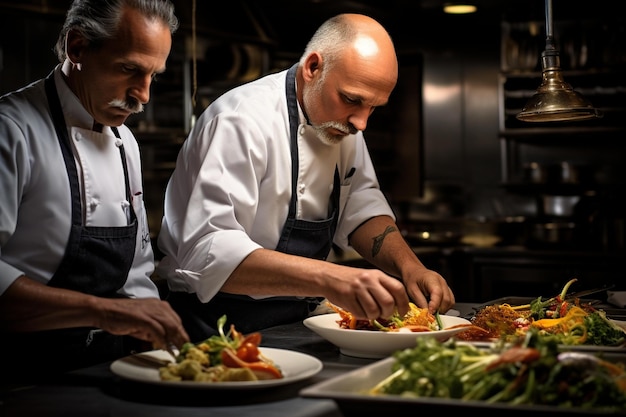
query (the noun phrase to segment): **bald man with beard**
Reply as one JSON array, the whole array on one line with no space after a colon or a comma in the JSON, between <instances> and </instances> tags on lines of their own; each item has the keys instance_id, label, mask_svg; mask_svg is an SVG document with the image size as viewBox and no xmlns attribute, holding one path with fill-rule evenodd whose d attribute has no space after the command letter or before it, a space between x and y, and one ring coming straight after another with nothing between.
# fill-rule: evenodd
<instances>
[{"instance_id":1,"label":"bald man with beard","mask_svg":"<svg viewBox=\"0 0 626 417\"><path fill-rule=\"evenodd\" d=\"M158 243L165 256L156 271L167 280L170 290L168 300L181 317L192 340L200 340L216 333L216 320L223 314L243 333L304 319L327 300L363 319L389 318L393 313L406 314L410 301L433 312L445 312L456 302L445 278L423 265L399 232L392 209L381 192L363 134L375 108L386 105L398 79L398 63L393 43L387 31L376 20L361 14L340 14L323 23L309 41L299 61L290 68L234 88L214 101L201 115L179 153L176 166L166 190L164 216ZM354 249L378 269L363 269L326 262L333 243L343 250Z\"/></svg>"}]
</instances>

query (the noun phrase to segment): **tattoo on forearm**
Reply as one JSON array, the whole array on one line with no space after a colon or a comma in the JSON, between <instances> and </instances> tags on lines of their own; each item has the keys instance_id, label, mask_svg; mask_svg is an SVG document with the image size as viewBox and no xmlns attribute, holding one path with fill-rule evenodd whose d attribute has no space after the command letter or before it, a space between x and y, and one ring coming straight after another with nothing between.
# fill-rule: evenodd
<instances>
[{"instance_id":1,"label":"tattoo on forearm","mask_svg":"<svg viewBox=\"0 0 626 417\"><path fill-rule=\"evenodd\" d=\"M372 256L375 257L380 251L384 240L387 235L397 230L396 228L392 226L388 226L382 234L374 237L373 239Z\"/></svg>"}]
</instances>

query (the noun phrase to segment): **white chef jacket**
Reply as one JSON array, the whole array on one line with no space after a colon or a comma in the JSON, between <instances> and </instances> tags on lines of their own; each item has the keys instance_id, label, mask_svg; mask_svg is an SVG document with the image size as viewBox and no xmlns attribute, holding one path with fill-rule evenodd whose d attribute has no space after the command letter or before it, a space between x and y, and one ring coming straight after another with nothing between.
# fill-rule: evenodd
<instances>
[{"instance_id":1,"label":"white chef jacket","mask_svg":"<svg viewBox=\"0 0 626 417\"><path fill-rule=\"evenodd\" d=\"M68 177L56 132L48 108L43 79L0 99L0 222L0 295L20 276L25 275L42 283L47 283L55 273L65 253L71 227L71 197ZM128 223L129 205L126 199L123 168L118 145L119 141L109 127L105 127L102 134L92 131L93 119L68 87L58 66L54 71L55 82L76 160L82 200L83 220L86 226L124 226ZM118 128L126 154L133 206L137 216L138 228L134 259L126 284L117 293L130 297L159 297L158 290L150 277L154 269L154 256L150 242L146 211L143 201L140 153L136 140L128 128L123 125Z\"/></svg>"},{"instance_id":2,"label":"white chef jacket","mask_svg":"<svg viewBox=\"0 0 626 417\"><path fill-rule=\"evenodd\" d=\"M211 104L199 118L180 151L174 171L166 189L164 215L158 241L159 247L166 255L157 268L158 275L167 278L171 290L195 293L202 302L207 302L216 294L233 271L251 252L260 248L275 249L288 213L292 185L289 126L285 88L286 70L238 87L226 93ZM298 130L299 165L297 185L297 218L308 220L326 219L336 165L341 179L340 215L334 242L341 248L348 248L348 235L369 218L379 215L395 216L381 191L362 133L346 137L337 145L330 146L322 143L307 123L300 108L300 122Z\"/></svg>"}]
</instances>

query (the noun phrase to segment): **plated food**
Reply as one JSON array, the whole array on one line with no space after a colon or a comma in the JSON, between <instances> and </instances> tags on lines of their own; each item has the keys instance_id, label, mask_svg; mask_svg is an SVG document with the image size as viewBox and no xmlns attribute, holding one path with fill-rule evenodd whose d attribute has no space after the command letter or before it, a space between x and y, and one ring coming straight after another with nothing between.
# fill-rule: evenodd
<instances>
[{"instance_id":1,"label":"plated food","mask_svg":"<svg viewBox=\"0 0 626 417\"><path fill-rule=\"evenodd\" d=\"M597 309L590 303L586 303L577 298L567 297L568 288L577 280L572 278L564 287L561 293L554 297L546 299L539 297L528 304L520 305L499 304L487 305L479 309L471 320L473 327L457 336L458 339L468 341L494 341L498 340L509 341L523 335L531 329L535 329L540 336L552 339L561 345L576 346L586 345L591 346L623 346L626 342L626 332L618 323L608 318L603 310Z\"/></svg>"},{"instance_id":2,"label":"plated food","mask_svg":"<svg viewBox=\"0 0 626 417\"><path fill-rule=\"evenodd\" d=\"M414 411L418 406L420 412L433 411L478 409L482 415L500 415L504 412L515 415L526 415L530 412L538 412L542 415L561 414L565 415L582 414L594 415L622 413L626 412L626 375L625 368L626 354L562 352L554 341L539 337L534 328L515 343L486 349L453 339L443 342L428 338L418 339L414 348L397 351L390 357L351 372L314 385L301 391L303 397L328 398L335 400L346 415L358 415L358 410L373 413L391 409L399 413Z\"/></svg>"},{"instance_id":3,"label":"plated food","mask_svg":"<svg viewBox=\"0 0 626 417\"><path fill-rule=\"evenodd\" d=\"M430 339L418 339L416 348L395 352L391 375L378 383L368 392L373 395L385 394L453 398L517 404L540 404L571 407L591 407L610 410L626 410L626 375L624 364L614 364L590 353L570 352L561 352L554 341L538 336L538 329L531 329L525 338L514 344L503 347L501 351L478 349L470 345L458 345L453 340L443 344Z\"/></svg>"},{"instance_id":4,"label":"plated food","mask_svg":"<svg viewBox=\"0 0 626 417\"><path fill-rule=\"evenodd\" d=\"M333 310L339 314L341 318L338 322L339 326L344 329L357 330L364 330L390 332L406 331L415 332L426 332L443 330L444 326L439 320L439 316L431 314L427 309L417 307L414 303L410 303L410 310L403 316L396 314L389 318L381 318L373 320L357 319L352 313L337 306L327 303Z\"/></svg>"},{"instance_id":5,"label":"plated food","mask_svg":"<svg viewBox=\"0 0 626 417\"><path fill-rule=\"evenodd\" d=\"M319 359L303 353L289 350L264 347L259 347L261 353L272 359L281 370L283 374L283 378L251 381L233 381L211 382L175 380L162 380L159 371L164 362L171 361L171 355L164 350L156 350L128 356L115 361L111 365L111 371L121 378L135 382L176 389L192 390L255 390L291 384L313 377L323 369L323 364Z\"/></svg>"},{"instance_id":6,"label":"plated food","mask_svg":"<svg viewBox=\"0 0 626 417\"><path fill-rule=\"evenodd\" d=\"M186 343L173 361L170 353L163 350L144 352L119 359L111 364L111 371L120 377L139 382L184 388L201 389L255 389L287 384L308 378L320 372L323 366L321 361L311 356L297 352L260 346L261 334L257 332L245 335L237 331L233 325L225 332L226 316L222 316L217 323L218 334L198 343Z\"/></svg>"},{"instance_id":7,"label":"plated food","mask_svg":"<svg viewBox=\"0 0 626 417\"><path fill-rule=\"evenodd\" d=\"M383 358L400 349L414 347L417 338L430 337L443 341L467 329L471 324L469 320L459 317L443 315L439 316L439 324L431 325L426 329L420 327L421 331L414 331L416 327L394 324L390 322L380 321L375 324L368 324L350 320L351 314L342 311L341 313L332 313L309 317L303 321L304 325L338 347L343 355L364 358Z\"/></svg>"},{"instance_id":8,"label":"plated food","mask_svg":"<svg viewBox=\"0 0 626 417\"><path fill-rule=\"evenodd\" d=\"M160 368L159 373L162 380L173 381L217 382L238 381L252 381L283 378L283 373L273 360L262 353L259 348L262 335L258 332L244 335L236 330L233 324L227 332L223 329L226 322L226 316L221 316L217 323L218 335L214 335L199 343L185 343L176 358L176 361Z\"/></svg>"}]
</instances>

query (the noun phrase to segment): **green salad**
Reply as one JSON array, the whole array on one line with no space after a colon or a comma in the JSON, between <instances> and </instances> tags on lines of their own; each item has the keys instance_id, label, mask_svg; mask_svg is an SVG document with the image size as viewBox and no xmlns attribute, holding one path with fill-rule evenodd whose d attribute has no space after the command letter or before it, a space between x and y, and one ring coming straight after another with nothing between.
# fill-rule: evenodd
<instances>
[{"instance_id":1,"label":"green salad","mask_svg":"<svg viewBox=\"0 0 626 417\"><path fill-rule=\"evenodd\" d=\"M616 364L602 359L601 354L595 355L578 351L562 352L555 341L539 337L537 331L532 329L514 345L497 344L491 351L452 339L441 343L432 338L418 338L416 347L395 352L391 375L381 381L368 392L373 395L399 395L407 397L433 397L485 401L490 403L525 404L536 404L566 407L576 407L625 412L626 408L626 372L623 364Z\"/></svg>"}]
</instances>

